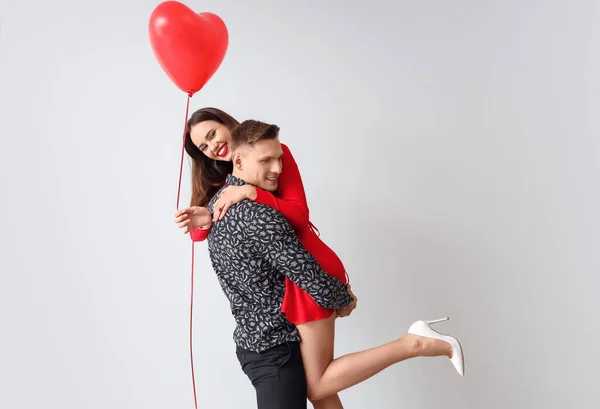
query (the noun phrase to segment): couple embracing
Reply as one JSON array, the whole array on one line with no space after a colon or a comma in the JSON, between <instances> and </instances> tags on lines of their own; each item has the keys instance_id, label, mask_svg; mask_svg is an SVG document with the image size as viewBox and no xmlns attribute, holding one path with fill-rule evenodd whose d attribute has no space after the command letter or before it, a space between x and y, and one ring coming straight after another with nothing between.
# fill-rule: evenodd
<instances>
[{"instance_id":1,"label":"couple embracing","mask_svg":"<svg viewBox=\"0 0 600 409\"><path fill-rule=\"evenodd\" d=\"M448 357L460 375L464 375L464 359L461 345L456 338L434 331L430 325L447 319L414 322L403 336L390 342L365 350L334 358L335 319L351 315L357 300L350 287L347 273L341 260L320 238L309 219L309 211L300 172L288 147L280 142L278 125L252 120L240 123L230 115L216 108L204 108L195 112L188 121L185 148L192 161L192 206L175 213L175 223L195 241L207 240L211 262L223 291L228 299L236 324L233 336L240 366L255 388L258 409L307 409L307 397L315 409L344 409L337 393L367 379L394 364L414 357Z\"/></svg>"}]
</instances>

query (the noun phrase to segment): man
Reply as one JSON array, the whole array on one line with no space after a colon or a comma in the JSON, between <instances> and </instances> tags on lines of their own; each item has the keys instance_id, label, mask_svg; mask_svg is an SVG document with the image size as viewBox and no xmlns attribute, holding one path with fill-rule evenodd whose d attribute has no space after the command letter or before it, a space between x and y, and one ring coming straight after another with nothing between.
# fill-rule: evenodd
<instances>
[{"instance_id":1,"label":"man","mask_svg":"<svg viewBox=\"0 0 600 409\"><path fill-rule=\"evenodd\" d=\"M265 205L245 199L229 208L224 218L214 223L207 240L211 261L224 293L228 297L236 324L234 339L237 346L237 355L243 370L254 385L257 396L258 409L307 409L306 379L299 344L300 338L297 330L280 311L285 288L284 281L287 277L310 295L323 308L338 310L351 305L354 300L345 285L323 271L311 255L303 248L291 226L279 212ZM279 127L250 119L244 122L232 131L233 172L227 178L225 186L251 184L271 192L277 190L283 152L278 137ZM207 206L212 214L218 193Z\"/></svg>"}]
</instances>

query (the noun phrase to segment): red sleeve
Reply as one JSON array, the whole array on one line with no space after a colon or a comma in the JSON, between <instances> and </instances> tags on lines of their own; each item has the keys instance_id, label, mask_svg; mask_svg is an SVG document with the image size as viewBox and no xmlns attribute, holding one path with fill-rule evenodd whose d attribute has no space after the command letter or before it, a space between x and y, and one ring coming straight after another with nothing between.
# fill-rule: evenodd
<instances>
[{"instance_id":1,"label":"red sleeve","mask_svg":"<svg viewBox=\"0 0 600 409\"><path fill-rule=\"evenodd\" d=\"M277 196L260 188L256 188L257 194L255 201L264 204L281 212L295 230L299 230L308 226L309 220L309 211L302 180L298 167L287 145L281 144L284 153L282 159L282 172L279 178L279 184Z\"/></svg>"},{"instance_id":2,"label":"red sleeve","mask_svg":"<svg viewBox=\"0 0 600 409\"><path fill-rule=\"evenodd\" d=\"M195 242L200 242L206 240L207 236L209 235L210 229L205 229L205 230L197 228L191 231L190 232L190 238Z\"/></svg>"}]
</instances>

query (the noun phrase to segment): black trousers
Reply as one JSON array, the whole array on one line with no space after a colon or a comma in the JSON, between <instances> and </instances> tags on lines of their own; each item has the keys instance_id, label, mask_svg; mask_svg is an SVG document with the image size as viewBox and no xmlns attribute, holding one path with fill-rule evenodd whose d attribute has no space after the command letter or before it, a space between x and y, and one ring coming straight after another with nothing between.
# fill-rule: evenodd
<instances>
[{"instance_id":1,"label":"black trousers","mask_svg":"<svg viewBox=\"0 0 600 409\"><path fill-rule=\"evenodd\" d=\"M256 391L258 409L307 409L307 396L306 377L298 342L288 342L259 353L237 347L236 353L242 369L252 383Z\"/></svg>"}]
</instances>

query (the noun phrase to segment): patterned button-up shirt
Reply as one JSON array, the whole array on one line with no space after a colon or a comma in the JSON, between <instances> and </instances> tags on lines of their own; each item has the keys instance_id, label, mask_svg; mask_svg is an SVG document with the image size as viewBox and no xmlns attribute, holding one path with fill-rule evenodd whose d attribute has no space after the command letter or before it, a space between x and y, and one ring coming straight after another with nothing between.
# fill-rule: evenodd
<instances>
[{"instance_id":1,"label":"patterned button-up shirt","mask_svg":"<svg viewBox=\"0 0 600 409\"><path fill-rule=\"evenodd\" d=\"M287 320L281 310L285 287L285 276L310 295L319 306L334 310L349 305L353 300L344 284L322 270L320 266L300 243L293 229L281 213L263 204L248 200L244 200L229 208L223 219L215 222L208 237L208 246L211 262L223 290L229 301L236 324L233 336L235 343L242 348L259 352L289 341L299 341L299 335L295 326ZM223 188L232 185L240 186L247 183L235 176L229 175ZM211 213L218 194L207 205Z\"/></svg>"}]
</instances>

